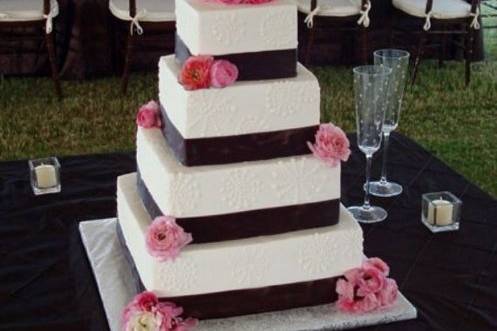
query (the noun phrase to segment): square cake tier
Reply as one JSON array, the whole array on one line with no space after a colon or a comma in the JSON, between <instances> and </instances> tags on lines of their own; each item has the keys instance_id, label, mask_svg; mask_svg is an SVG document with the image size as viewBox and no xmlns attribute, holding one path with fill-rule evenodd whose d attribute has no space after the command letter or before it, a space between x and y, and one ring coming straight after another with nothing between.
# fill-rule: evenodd
<instances>
[{"instance_id":1,"label":"square cake tier","mask_svg":"<svg viewBox=\"0 0 497 331\"><path fill-rule=\"evenodd\" d=\"M297 8L294 0L275 0L264 4L254 5L230 5L215 1L197 0L176 0L177 34L193 55L217 55L278 50L297 49Z\"/></svg>"},{"instance_id":2,"label":"square cake tier","mask_svg":"<svg viewBox=\"0 0 497 331\"><path fill-rule=\"evenodd\" d=\"M159 64L159 99L166 111L170 121L184 139L188 139L233 136L254 133L286 130L320 125L320 88L317 78L307 69L299 64L296 78L236 82L234 85L221 89L214 88L189 91L179 84L178 79L181 68L172 55L161 58Z\"/></svg>"},{"instance_id":3,"label":"square cake tier","mask_svg":"<svg viewBox=\"0 0 497 331\"><path fill-rule=\"evenodd\" d=\"M187 218L236 213L271 208L331 201L340 199L340 166L330 167L310 154L302 156L280 158L268 160L208 166L186 167L176 160L160 129L140 129L137 134L137 166L143 182L162 214L182 218Z\"/></svg>"},{"instance_id":4,"label":"square cake tier","mask_svg":"<svg viewBox=\"0 0 497 331\"><path fill-rule=\"evenodd\" d=\"M216 315L245 314L260 310L265 295L268 302L276 299L273 309L284 309L302 305L312 305L334 301L333 282L347 270L362 264L362 229L342 205L340 212L340 222L335 226L319 228L274 235L204 244L195 244L195 237L193 243L184 248L179 256L173 261L160 262L149 255L146 248L145 235L151 220L141 201L136 188L136 174L129 174L118 178L118 216L124 244L137 271L138 280L145 290L153 291L160 297L182 304L187 312L195 311L194 317L210 317L213 307L219 310L228 309ZM235 299L238 294L251 299L239 308L226 306L227 300ZM207 303L206 298L211 302L202 309L201 304ZM216 302L225 306L215 307ZM271 293L278 297L271 297Z\"/></svg>"}]
</instances>

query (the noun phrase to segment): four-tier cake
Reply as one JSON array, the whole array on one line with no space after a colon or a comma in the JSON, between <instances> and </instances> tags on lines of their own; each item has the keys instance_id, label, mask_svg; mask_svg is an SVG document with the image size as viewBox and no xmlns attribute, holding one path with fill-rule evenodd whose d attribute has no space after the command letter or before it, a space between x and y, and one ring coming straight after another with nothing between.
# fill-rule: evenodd
<instances>
[{"instance_id":1,"label":"four-tier cake","mask_svg":"<svg viewBox=\"0 0 497 331\"><path fill-rule=\"evenodd\" d=\"M176 0L177 35L175 55L161 57L159 65L159 116L154 125L139 125L137 136L137 172L119 177L117 194L118 204L119 232L141 289L155 293L159 299L182 306L186 315L201 319L225 317L328 303L336 300L335 282L346 271L361 265L363 257L363 240L361 228L340 203L340 162L331 165L314 156L310 148L320 125L320 89L316 77L297 61L297 9L293 0L277 0L257 4L246 2L234 4L208 0ZM174 242L162 247L175 249L162 256L151 248L151 240L167 241L166 235L149 234L153 221L163 218L170 221ZM203 74L210 85L189 84L188 79L201 84ZM213 72L208 72L216 63L219 67ZM229 81L233 73L237 81Z\"/></svg>"}]
</instances>

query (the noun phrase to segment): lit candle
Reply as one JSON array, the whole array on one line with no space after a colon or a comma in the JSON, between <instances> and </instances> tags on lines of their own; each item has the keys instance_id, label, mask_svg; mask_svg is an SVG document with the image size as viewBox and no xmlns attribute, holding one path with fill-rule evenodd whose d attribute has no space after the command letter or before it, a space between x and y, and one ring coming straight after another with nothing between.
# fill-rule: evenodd
<instances>
[{"instance_id":1,"label":"lit candle","mask_svg":"<svg viewBox=\"0 0 497 331\"><path fill-rule=\"evenodd\" d=\"M453 206L451 202L441 199L431 201L428 208L428 219L427 219L429 223L434 225L441 226L449 225L453 223Z\"/></svg>"},{"instance_id":2,"label":"lit candle","mask_svg":"<svg viewBox=\"0 0 497 331\"><path fill-rule=\"evenodd\" d=\"M42 189L49 188L53 187L57 185L57 179L55 167L51 165L42 165L35 167L36 179L36 180L38 188Z\"/></svg>"}]
</instances>

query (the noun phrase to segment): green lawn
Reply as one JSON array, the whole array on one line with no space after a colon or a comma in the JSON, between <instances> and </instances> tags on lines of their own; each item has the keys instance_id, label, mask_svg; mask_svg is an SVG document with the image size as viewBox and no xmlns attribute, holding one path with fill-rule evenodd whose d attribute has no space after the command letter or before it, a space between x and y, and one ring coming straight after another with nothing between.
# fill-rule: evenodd
<instances>
[{"instance_id":1,"label":"green lawn","mask_svg":"<svg viewBox=\"0 0 497 331\"><path fill-rule=\"evenodd\" d=\"M157 95L157 73L132 75L129 96L123 97L118 94L119 79L113 78L82 82L63 82L65 97L61 103L54 98L51 81L45 78L26 78L6 79L0 82L0 158L4 160L21 159L55 154L60 155L96 153L130 150L134 149L135 113L138 106ZM486 62L473 65L474 74L471 86L466 90L463 85L463 65L459 63L448 63L445 68L439 69L431 62L422 63L418 84L407 92L403 114L399 130L417 141L491 194L497 197L497 62ZM323 120L332 121L350 131L354 131L354 118L351 68L313 68L322 86L322 104Z\"/></svg>"},{"instance_id":2,"label":"green lawn","mask_svg":"<svg viewBox=\"0 0 497 331\"><path fill-rule=\"evenodd\" d=\"M30 158L55 154L60 155L96 153L130 150L134 149L134 118L137 107L144 102L157 96L157 73L132 75L128 96L123 97L118 93L119 79L111 78L81 82L63 82L65 97L60 103L53 96L52 82L46 78L15 78L0 80L0 159L5 160ZM483 189L497 197L497 112L497 30L485 30L485 46L487 61L473 65L473 78L471 86L466 90L463 85L463 63L449 63L442 69L438 69L433 63L423 62L417 85L407 93L400 131L416 140L457 170L480 185ZM322 86L322 111L324 120L330 120L350 131L354 130L354 113L352 107L351 68L313 68ZM497 24L497 19L485 19L484 25Z\"/></svg>"}]
</instances>

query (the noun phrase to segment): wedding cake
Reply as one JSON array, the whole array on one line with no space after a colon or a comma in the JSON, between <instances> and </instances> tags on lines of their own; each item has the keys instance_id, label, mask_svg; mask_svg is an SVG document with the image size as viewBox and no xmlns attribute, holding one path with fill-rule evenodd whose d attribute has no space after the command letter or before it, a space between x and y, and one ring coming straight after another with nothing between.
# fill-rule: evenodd
<instances>
[{"instance_id":1,"label":"wedding cake","mask_svg":"<svg viewBox=\"0 0 497 331\"><path fill-rule=\"evenodd\" d=\"M348 141L340 129L330 124L320 126L320 89L316 77L297 61L297 9L293 0L247 1L176 0L177 31L175 55L161 57L159 65L159 103L151 102L141 108L137 118L137 172L119 177L117 187L118 213L118 230L141 291L153 292L160 302L169 302L187 316L199 319L217 318L330 303L337 299L336 282L347 270L360 266L363 259L363 238L361 228L340 203L340 162L348 157Z\"/></svg>"}]
</instances>

